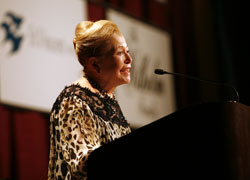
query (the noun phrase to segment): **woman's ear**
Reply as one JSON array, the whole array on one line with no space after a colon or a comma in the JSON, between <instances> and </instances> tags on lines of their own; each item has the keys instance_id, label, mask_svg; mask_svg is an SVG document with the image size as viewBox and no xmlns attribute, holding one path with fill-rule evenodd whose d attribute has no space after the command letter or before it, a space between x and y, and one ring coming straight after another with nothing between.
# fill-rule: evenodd
<instances>
[{"instance_id":1,"label":"woman's ear","mask_svg":"<svg viewBox=\"0 0 250 180\"><path fill-rule=\"evenodd\" d=\"M100 66L99 59L95 57L90 57L92 58L89 58L90 65L93 70L95 70L99 75L100 71Z\"/></svg>"}]
</instances>

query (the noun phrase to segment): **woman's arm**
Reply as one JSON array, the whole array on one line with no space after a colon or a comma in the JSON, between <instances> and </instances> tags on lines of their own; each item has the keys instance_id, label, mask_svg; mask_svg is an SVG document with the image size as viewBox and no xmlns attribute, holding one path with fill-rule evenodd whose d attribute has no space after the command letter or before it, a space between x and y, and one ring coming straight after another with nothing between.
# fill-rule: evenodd
<instances>
[{"instance_id":1,"label":"woman's arm","mask_svg":"<svg viewBox=\"0 0 250 180\"><path fill-rule=\"evenodd\" d=\"M64 99L61 104L58 115L58 126L55 127L57 134L56 136L57 140L56 147L56 151L59 153L58 156L60 169L63 177L70 176L75 179L86 177L86 160L88 159L88 155L96 148L100 147L100 143L98 133L98 126L94 116L88 105L85 104L82 99L76 96L72 96Z\"/></svg>"}]
</instances>

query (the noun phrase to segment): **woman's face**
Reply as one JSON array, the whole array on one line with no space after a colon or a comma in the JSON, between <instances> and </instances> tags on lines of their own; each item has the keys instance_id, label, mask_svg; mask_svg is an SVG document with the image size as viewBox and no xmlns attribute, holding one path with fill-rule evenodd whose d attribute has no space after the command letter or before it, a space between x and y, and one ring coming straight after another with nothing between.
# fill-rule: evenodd
<instances>
[{"instance_id":1,"label":"woman's face","mask_svg":"<svg viewBox=\"0 0 250 180\"><path fill-rule=\"evenodd\" d=\"M112 53L108 53L108 54L103 56L100 61L100 75L102 82L107 83L114 87L124 84L126 84L130 82L130 71L131 67L132 59L129 53L128 46L125 39L122 35L114 34L111 38L109 44L107 48Z\"/></svg>"}]
</instances>

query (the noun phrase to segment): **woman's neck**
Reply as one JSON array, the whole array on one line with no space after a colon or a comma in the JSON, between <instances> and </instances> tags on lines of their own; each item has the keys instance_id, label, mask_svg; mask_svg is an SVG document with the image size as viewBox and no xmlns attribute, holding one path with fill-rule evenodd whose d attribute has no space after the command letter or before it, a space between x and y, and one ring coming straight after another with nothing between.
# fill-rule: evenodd
<instances>
[{"instance_id":1,"label":"woman's neck","mask_svg":"<svg viewBox=\"0 0 250 180\"><path fill-rule=\"evenodd\" d=\"M103 83L97 81L99 80L94 80L88 77L84 76L82 78L77 81L76 81L72 84L78 84L83 87L90 89L91 91L95 93L99 93L103 95L106 94L110 97L113 98L114 98L114 95L115 87L110 86L109 88L108 83L103 82Z\"/></svg>"}]
</instances>

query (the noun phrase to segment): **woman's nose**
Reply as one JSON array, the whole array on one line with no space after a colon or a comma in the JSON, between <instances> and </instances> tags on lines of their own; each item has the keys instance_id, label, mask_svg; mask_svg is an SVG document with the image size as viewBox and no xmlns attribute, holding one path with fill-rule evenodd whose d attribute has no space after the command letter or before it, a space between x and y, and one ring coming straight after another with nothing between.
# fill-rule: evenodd
<instances>
[{"instance_id":1,"label":"woman's nose","mask_svg":"<svg viewBox=\"0 0 250 180\"><path fill-rule=\"evenodd\" d=\"M126 53L126 55L125 64L129 64L132 63L132 58L129 53Z\"/></svg>"}]
</instances>

